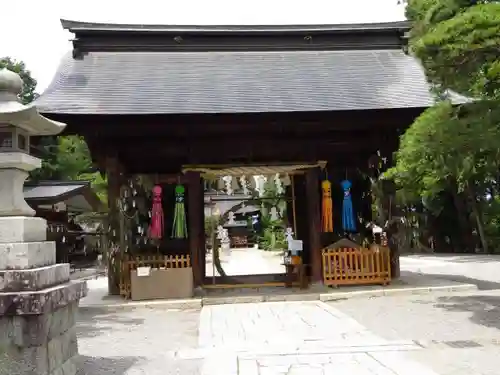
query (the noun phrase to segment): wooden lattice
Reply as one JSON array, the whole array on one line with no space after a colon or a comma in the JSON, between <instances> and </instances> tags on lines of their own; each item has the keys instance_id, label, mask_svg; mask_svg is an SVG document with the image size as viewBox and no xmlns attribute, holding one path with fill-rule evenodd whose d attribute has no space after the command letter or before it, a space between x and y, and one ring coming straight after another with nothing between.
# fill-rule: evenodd
<instances>
[{"instance_id":1,"label":"wooden lattice","mask_svg":"<svg viewBox=\"0 0 500 375\"><path fill-rule=\"evenodd\" d=\"M384 246L370 249L362 248L356 249L350 248L328 249L324 249L322 253L323 269L323 284L330 285L336 286L341 285L378 284L388 285L391 279L390 270L390 250Z\"/></svg>"}]
</instances>

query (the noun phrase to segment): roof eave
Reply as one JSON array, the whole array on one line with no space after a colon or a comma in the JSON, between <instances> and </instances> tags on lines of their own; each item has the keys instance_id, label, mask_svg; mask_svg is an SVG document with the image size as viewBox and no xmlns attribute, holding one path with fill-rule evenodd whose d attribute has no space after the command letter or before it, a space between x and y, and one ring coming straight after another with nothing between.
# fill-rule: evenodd
<instances>
[{"instance_id":1,"label":"roof eave","mask_svg":"<svg viewBox=\"0 0 500 375\"><path fill-rule=\"evenodd\" d=\"M268 33L321 32L377 32L400 31L410 30L411 26L410 21L400 21L381 23L336 24L326 25L218 25L170 25L126 24L97 23L76 21L61 19L63 29L73 32L121 32L148 33L155 32L166 33L173 32L196 33Z\"/></svg>"}]
</instances>

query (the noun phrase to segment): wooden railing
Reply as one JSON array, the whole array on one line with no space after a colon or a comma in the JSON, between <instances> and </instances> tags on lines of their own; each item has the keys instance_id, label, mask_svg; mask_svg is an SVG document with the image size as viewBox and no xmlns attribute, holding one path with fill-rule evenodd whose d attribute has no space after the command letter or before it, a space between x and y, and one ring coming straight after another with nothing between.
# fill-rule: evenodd
<instances>
[{"instance_id":1,"label":"wooden railing","mask_svg":"<svg viewBox=\"0 0 500 375\"><path fill-rule=\"evenodd\" d=\"M125 298L130 298L131 294L131 281L130 274L132 270L135 270L139 267L150 267L153 269L178 268L190 268L191 264L190 255L180 255L170 256L154 254L152 255L144 255L133 257L129 255L125 255L121 263L120 284L120 295Z\"/></svg>"},{"instance_id":2,"label":"wooden railing","mask_svg":"<svg viewBox=\"0 0 500 375\"><path fill-rule=\"evenodd\" d=\"M325 249L322 254L323 270L323 281L324 285L334 286L345 285L380 284L385 285L389 284L391 279L390 270L390 250L386 247L378 247L370 249L365 248L355 249L351 248L331 249Z\"/></svg>"}]
</instances>

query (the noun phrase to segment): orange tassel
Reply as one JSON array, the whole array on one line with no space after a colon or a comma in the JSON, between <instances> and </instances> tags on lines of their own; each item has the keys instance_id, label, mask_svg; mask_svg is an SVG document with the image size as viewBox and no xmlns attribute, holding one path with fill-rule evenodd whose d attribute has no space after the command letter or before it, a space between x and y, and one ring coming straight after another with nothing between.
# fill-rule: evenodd
<instances>
[{"instance_id":1,"label":"orange tassel","mask_svg":"<svg viewBox=\"0 0 500 375\"><path fill-rule=\"evenodd\" d=\"M324 180L321 185L323 194L322 195L322 228L323 232L333 232L333 207L331 193L331 184L329 180Z\"/></svg>"}]
</instances>

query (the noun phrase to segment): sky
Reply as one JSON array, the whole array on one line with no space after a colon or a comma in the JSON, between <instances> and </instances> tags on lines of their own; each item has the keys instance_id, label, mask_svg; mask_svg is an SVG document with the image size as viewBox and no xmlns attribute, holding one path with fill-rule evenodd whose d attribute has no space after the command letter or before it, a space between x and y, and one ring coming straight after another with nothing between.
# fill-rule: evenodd
<instances>
[{"instance_id":1,"label":"sky","mask_svg":"<svg viewBox=\"0 0 500 375\"><path fill-rule=\"evenodd\" d=\"M64 54L72 49L71 41L72 35L61 28L60 18L79 21L117 23L181 25L236 25L331 24L384 22L404 20L404 10L397 0L217 0L142 0L138 1L126 0L88 0L84 1L66 0L25 0L21 2L13 2L0 13L0 57L9 56L17 60L24 61L38 83L37 92L42 93L50 83Z\"/></svg>"}]
</instances>

